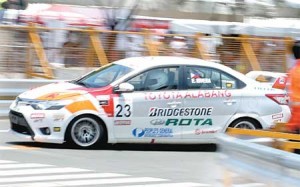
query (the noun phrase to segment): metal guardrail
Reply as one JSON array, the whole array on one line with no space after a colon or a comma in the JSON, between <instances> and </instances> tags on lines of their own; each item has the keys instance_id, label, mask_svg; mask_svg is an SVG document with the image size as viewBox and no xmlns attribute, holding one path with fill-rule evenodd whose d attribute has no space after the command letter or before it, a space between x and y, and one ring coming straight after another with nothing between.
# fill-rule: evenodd
<instances>
[{"instance_id":1,"label":"metal guardrail","mask_svg":"<svg viewBox=\"0 0 300 187\"><path fill-rule=\"evenodd\" d=\"M292 152L296 149L300 149L300 136L299 134L291 133L286 127L286 123L277 123L272 129L266 130L255 130L236 128L228 128L226 132L228 134L233 136L237 135L240 136L240 135L256 137L266 137L271 138L273 139L272 144L272 146L286 151Z\"/></svg>"},{"instance_id":2,"label":"metal guardrail","mask_svg":"<svg viewBox=\"0 0 300 187\"><path fill-rule=\"evenodd\" d=\"M51 83L57 82L60 80L48 80L30 79L0 79L0 118L4 118L8 117L9 107L12 102L16 96L17 96L21 93L32 88L38 87L44 85Z\"/></svg>"},{"instance_id":3,"label":"metal guardrail","mask_svg":"<svg viewBox=\"0 0 300 187\"><path fill-rule=\"evenodd\" d=\"M218 147L219 145L219 150L222 155L220 161L226 172L231 173L238 173L239 175L256 182L261 182L265 184L269 187L280 187L285 186L294 187L299 186L300 182L300 156L296 154L287 152L263 145L253 143L224 134L219 134L217 137ZM226 180L226 186L233 186L232 183L233 179L230 174L226 174L226 179L224 177L224 184Z\"/></svg>"}]
</instances>

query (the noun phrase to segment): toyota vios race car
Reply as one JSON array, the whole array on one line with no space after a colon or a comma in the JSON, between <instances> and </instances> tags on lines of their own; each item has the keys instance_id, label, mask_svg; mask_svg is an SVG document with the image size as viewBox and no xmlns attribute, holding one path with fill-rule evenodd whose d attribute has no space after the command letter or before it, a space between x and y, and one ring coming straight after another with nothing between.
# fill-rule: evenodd
<instances>
[{"instance_id":1,"label":"toyota vios race car","mask_svg":"<svg viewBox=\"0 0 300 187\"><path fill-rule=\"evenodd\" d=\"M117 143L213 143L215 133L224 132L228 127L253 129L268 128L278 121L285 122L289 119L290 115L288 104L288 99L284 90L276 89L253 80L229 68L219 64L186 57L137 57L117 61L102 67L76 80L54 83L33 89L19 95L11 105L9 116L13 133L22 137L40 142L60 143L68 142L81 147L89 147L102 142Z\"/></svg>"}]
</instances>

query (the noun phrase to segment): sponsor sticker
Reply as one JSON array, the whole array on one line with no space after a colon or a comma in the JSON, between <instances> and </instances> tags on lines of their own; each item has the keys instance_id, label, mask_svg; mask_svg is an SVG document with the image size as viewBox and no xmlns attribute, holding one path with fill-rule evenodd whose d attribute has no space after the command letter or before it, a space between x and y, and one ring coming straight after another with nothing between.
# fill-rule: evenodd
<instances>
[{"instance_id":1,"label":"sponsor sticker","mask_svg":"<svg viewBox=\"0 0 300 187\"><path fill-rule=\"evenodd\" d=\"M45 98L52 99L53 99L59 96L60 93L51 93L47 95L46 94Z\"/></svg>"},{"instance_id":2,"label":"sponsor sticker","mask_svg":"<svg viewBox=\"0 0 300 187\"><path fill-rule=\"evenodd\" d=\"M150 121L150 124L155 125L164 125L165 124L165 120L163 119L154 119Z\"/></svg>"},{"instance_id":3,"label":"sponsor sticker","mask_svg":"<svg viewBox=\"0 0 300 187\"><path fill-rule=\"evenodd\" d=\"M63 114L54 114L53 116L53 120L56 121L63 121L65 117Z\"/></svg>"},{"instance_id":4,"label":"sponsor sticker","mask_svg":"<svg viewBox=\"0 0 300 187\"><path fill-rule=\"evenodd\" d=\"M45 118L45 114L43 113L33 113L30 115L30 119L44 119Z\"/></svg>"},{"instance_id":5,"label":"sponsor sticker","mask_svg":"<svg viewBox=\"0 0 300 187\"><path fill-rule=\"evenodd\" d=\"M219 132L217 131L219 130L211 130L213 129L209 130L210 129L205 130L201 129L195 129L195 135L207 134L211 134Z\"/></svg>"},{"instance_id":6,"label":"sponsor sticker","mask_svg":"<svg viewBox=\"0 0 300 187\"><path fill-rule=\"evenodd\" d=\"M138 138L147 137L173 137L173 129L169 128L143 128L145 129L140 128L136 128L132 130L132 134L133 136Z\"/></svg>"},{"instance_id":7,"label":"sponsor sticker","mask_svg":"<svg viewBox=\"0 0 300 187\"><path fill-rule=\"evenodd\" d=\"M108 106L110 98L110 96L108 95L98 95L100 96L96 96L96 98L99 102L99 105L104 106Z\"/></svg>"},{"instance_id":8,"label":"sponsor sticker","mask_svg":"<svg viewBox=\"0 0 300 187\"><path fill-rule=\"evenodd\" d=\"M283 118L283 113L278 113L280 114L276 114L272 115L272 119L278 119Z\"/></svg>"},{"instance_id":9,"label":"sponsor sticker","mask_svg":"<svg viewBox=\"0 0 300 187\"><path fill-rule=\"evenodd\" d=\"M226 98L231 97L232 94L230 90L199 90L195 91L178 91L158 92L148 92L144 93L145 95L145 100L168 100L185 99L189 98L193 99L202 98L219 98L217 97Z\"/></svg>"},{"instance_id":10,"label":"sponsor sticker","mask_svg":"<svg viewBox=\"0 0 300 187\"><path fill-rule=\"evenodd\" d=\"M108 106L108 100L99 100L99 105L104 106Z\"/></svg>"},{"instance_id":11,"label":"sponsor sticker","mask_svg":"<svg viewBox=\"0 0 300 187\"><path fill-rule=\"evenodd\" d=\"M119 126L124 126L122 125L128 126L126 125L131 125L131 120L115 120L114 123L114 125Z\"/></svg>"},{"instance_id":12,"label":"sponsor sticker","mask_svg":"<svg viewBox=\"0 0 300 187\"><path fill-rule=\"evenodd\" d=\"M280 83L278 84L285 84L286 79L284 78L286 77L280 77L278 82Z\"/></svg>"},{"instance_id":13,"label":"sponsor sticker","mask_svg":"<svg viewBox=\"0 0 300 187\"><path fill-rule=\"evenodd\" d=\"M210 83L211 83L211 79L207 78L194 78L196 79L191 79L191 83L195 84L196 83L205 83L203 84L208 83L206 84Z\"/></svg>"},{"instance_id":14,"label":"sponsor sticker","mask_svg":"<svg viewBox=\"0 0 300 187\"><path fill-rule=\"evenodd\" d=\"M149 113L148 116L151 117L155 117L174 116L209 116L212 114L213 108L214 107L194 107L176 108L162 108L152 107L149 109Z\"/></svg>"}]
</instances>

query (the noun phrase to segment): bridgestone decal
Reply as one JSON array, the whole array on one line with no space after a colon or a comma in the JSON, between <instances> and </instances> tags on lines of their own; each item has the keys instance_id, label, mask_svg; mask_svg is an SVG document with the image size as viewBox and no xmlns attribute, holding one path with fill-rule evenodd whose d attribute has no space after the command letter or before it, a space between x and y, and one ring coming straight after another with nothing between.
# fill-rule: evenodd
<instances>
[{"instance_id":1,"label":"bridgestone decal","mask_svg":"<svg viewBox=\"0 0 300 187\"><path fill-rule=\"evenodd\" d=\"M149 111L149 116L151 117L155 117L174 116L209 116L212 114L213 108L214 107L196 107L178 108L161 108L152 107Z\"/></svg>"}]
</instances>

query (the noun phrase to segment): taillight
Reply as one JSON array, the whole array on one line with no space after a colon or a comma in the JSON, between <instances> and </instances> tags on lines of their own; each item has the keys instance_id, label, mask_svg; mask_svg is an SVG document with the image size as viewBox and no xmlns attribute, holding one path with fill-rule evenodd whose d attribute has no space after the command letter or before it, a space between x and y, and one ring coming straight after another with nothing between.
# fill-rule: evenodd
<instances>
[{"instance_id":1,"label":"taillight","mask_svg":"<svg viewBox=\"0 0 300 187\"><path fill-rule=\"evenodd\" d=\"M289 103L289 98L287 94L266 94L266 96L274 101L280 105L288 105Z\"/></svg>"}]
</instances>

